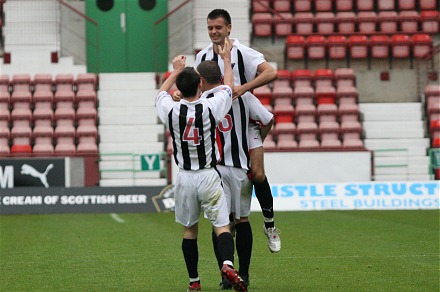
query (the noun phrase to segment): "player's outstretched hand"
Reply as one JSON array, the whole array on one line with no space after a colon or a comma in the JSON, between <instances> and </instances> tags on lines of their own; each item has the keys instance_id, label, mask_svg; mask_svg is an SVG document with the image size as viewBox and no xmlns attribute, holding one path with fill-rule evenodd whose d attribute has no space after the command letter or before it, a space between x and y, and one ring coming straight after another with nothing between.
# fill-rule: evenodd
<instances>
[{"instance_id":1,"label":"player's outstretched hand","mask_svg":"<svg viewBox=\"0 0 440 292\"><path fill-rule=\"evenodd\" d=\"M175 71L179 71L183 69L185 66L186 61L186 57L182 55L177 55L173 60L173 68Z\"/></svg>"},{"instance_id":2,"label":"player's outstretched hand","mask_svg":"<svg viewBox=\"0 0 440 292\"><path fill-rule=\"evenodd\" d=\"M223 48L219 45L218 48L219 54L224 61L226 57L229 61L231 57L231 50L232 46L228 37L227 38L226 36L225 41Z\"/></svg>"}]
</instances>

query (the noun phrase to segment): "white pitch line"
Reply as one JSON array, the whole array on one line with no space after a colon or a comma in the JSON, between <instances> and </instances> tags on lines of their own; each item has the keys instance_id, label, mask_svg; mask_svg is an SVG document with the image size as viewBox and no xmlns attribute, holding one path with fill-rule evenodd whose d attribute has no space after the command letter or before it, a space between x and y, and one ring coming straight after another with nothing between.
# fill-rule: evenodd
<instances>
[{"instance_id":1,"label":"white pitch line","mask_svg":"<svg viewBox=\"0 0 440 292\"><path fill-rule=\"evenodd\" d=\"M120 216L119 218L119 215L115 213L112 213L110 214L111 216L116 222L121 223L125 223L125 219L124 221Z\"/></svg>"}]
</instances>

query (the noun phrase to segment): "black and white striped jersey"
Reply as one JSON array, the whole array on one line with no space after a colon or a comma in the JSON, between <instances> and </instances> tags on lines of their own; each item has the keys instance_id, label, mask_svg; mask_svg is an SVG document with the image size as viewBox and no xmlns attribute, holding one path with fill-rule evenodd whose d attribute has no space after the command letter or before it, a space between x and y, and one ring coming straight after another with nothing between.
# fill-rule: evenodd
<instances>
[{"instance_id":1,"label":"black and white striped jersey","mask_svg":"<svg viewBox=\"0 0 440 292\"><path fill-rule=\"evenodd\" d=\"M178 167L185 170L198 170L215 166L220 158L220 154L216 141L216 128L230 109L232 101L232 92L230 86L222 86L211 99L201 98L192 102L187 101L183 99L179 102L174 102L168 92L163 91L158 94L156 101L156 106L159 118L166 126L170 131L173 143L173 153L175 161Z\"/></svg>"},{"instance_id":2,"label":"black and white striped jersey","mask_svg":"<svg viewBox=\"0 0 440 292\"><path fill-rule=\"evenodd\" d=\"M246 92L244 95L232 101L232 106L218 127L217 138L222 148L222 157L219 164L249 170L250 168L249 145L249 139L253 139L255 137L249 137L249 133L248 128L250 119L265 126L272 120L273 114L269 112L253 94ZM218 89L219 87L204 92L201 96L210 99Z\"/></svg>"},{"instance_id":3,"label":"black and white striped jersey","mask_svg":"<svg viewBox=\"0 0 440 292\"><path fill-rule=\"evenodd\" d=\"M243 84L255 78L257 72L257 68L261 63L265 62L264 55L257 51L253 49L243 45L235 38L232 44L231 57L231 63L233 71L234 79L234 84L239 85ZM217 62L221 70L222 74L224 74L224 63L222 59L214 52L212 42L210 45L201 51L196 55L196 60L194 66L197 67L202 61L207 60L212 60ZM246 67L243 65L246 64Z\"/></svg>"}]
</instances>

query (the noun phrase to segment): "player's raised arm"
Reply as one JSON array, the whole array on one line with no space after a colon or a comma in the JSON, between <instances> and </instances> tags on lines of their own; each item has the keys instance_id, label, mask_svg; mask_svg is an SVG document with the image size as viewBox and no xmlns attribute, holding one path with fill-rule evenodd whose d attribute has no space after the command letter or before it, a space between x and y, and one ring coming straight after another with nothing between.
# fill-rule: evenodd
<instances>
[{"instance_id":1,"label":"player's raised arm","mask_svg":"<svg viewBox=\"0 0 440 292\"><path fill-rule=\"evenodd\" d=\"M224 45L222 48L219 44L218 48L220 57L223 59L224 63L224 84L229 86L233 91L234 89L234 79L231 62L231 49L232 47L229 38L226 38L225 41Z\"/></svg>"},{"instance_id":2,"label":"player's raised arm","mask_svg":"<svg viewBox=\"0 0 440 292\"><path fill-rule=\"evenodd\" d=\"M171 75L167 78L161 86L158 92L162 91L166 91L170 90L173 84L174 84L179 73L184 69L186 61L186 57L182 55L177 55L173 60L173 71Z\"/></svg>"}]
</instances>

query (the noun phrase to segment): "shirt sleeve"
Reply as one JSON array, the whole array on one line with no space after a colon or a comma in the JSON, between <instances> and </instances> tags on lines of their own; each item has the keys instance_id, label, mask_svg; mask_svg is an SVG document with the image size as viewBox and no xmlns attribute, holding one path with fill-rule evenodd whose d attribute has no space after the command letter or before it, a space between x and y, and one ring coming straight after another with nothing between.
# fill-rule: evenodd
<instances>
[{"instance_id":1,"label":"shirt sleeve","mask_svg":"<svg viewBox=\"0 0 440 292\"><path fill-rule=\"evenodd\" d=\"M253 120L254 121L258 122L262 125L265 126L273 119L273 115L267 108L263 106L259 99L257 97L250 93L246 93L245 97L246 99L246 103L249 109L249 118Z\"/></svg>"},{"instance_id":2,"label":"shirt sleeve","mask_svg":"<svg viewBox=\"0 0 440 292\"><path fill-rule=\"evenodd\" d=\"M168 114L171 110L175 104L171 96L168 92L164 91L160 91L156 98L156 109L159 117L162 123L166 125L166 124L168 120Z\"/></svg>"},{"instance_id":3,"label":"shirt sleeve","mask_svg":"<svg viewBox=\"0 0 440 292\"><path fill-rule=\"evenodd\" d=\"M242 52L243 60L245 67L246 77L248 81L254 79L257 73L257 69L260 64L266 61L263 54L251 48L244 46L240 46L242 47L239 47L241 54Z\"/></svg>"},{"instance_id":4,"label":"shirt sleeve","mask_svg":"<svg viewBox=\"0 0 440 292\"><path fill-rule=\"evenodd\" d=\"M220 87L218 91L214 93L214 97L207 99L207 103L209 104L213 111L213 114L217 124L219 124L223 119L230 109L232 104L232 91L230 87L226 85Z\"/></svg>"}]
</instances>

